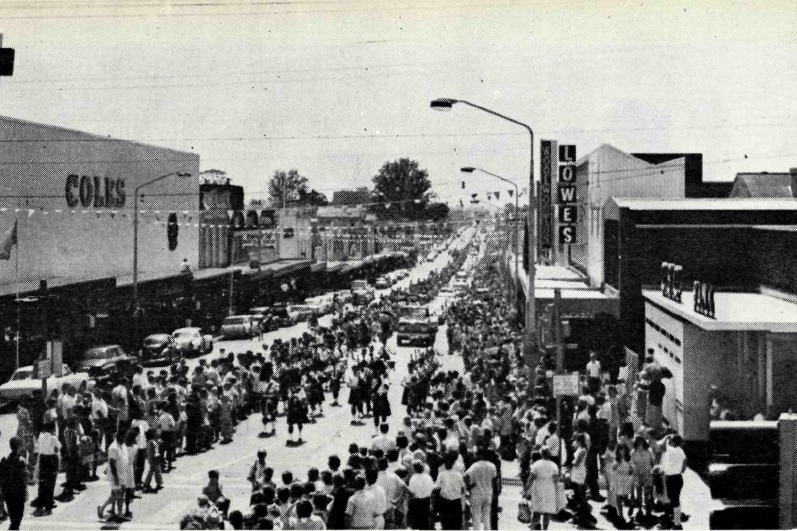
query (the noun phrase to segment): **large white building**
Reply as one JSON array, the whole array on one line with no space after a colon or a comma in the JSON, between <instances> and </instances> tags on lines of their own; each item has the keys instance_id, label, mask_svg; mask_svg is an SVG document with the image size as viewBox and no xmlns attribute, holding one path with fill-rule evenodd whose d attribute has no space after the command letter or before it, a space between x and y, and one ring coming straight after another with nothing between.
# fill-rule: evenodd
<instances>
[{"instance_id":1,"label":"large white building","mask_svg":"<svg viewBox=\"0 0 797 531\"><path fill-rule=\"evenodd\" d=\"M175 275L185 258L194 270L198 264L199 155L126 141L0 116L0 234L5 234L17 223L17 245L8 261L0 261L0 296L16 292L16 253L18 248L20 292L37 289L40 280L46 280L50 287L99 279L115 279L118 286L129 283L132 276L134 191L140 185L164 175L187 171L192 177L170 176L142 189L139 204L139 271L142 280Z\"/></svg>"}]
</instances>

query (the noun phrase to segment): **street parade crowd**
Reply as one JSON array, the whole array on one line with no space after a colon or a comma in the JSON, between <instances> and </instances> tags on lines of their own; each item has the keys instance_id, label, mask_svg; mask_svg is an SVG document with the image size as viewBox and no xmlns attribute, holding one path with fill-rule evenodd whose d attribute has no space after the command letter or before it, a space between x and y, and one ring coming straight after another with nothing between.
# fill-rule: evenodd
<instances>
[{"instance_id":1,"label":"street parade crowd","mask_svg":"<svg viewBox=\"0 0 797 531\"><path fill-rule=\"evenodd\" d=\"M551 392L552 362L543 356L533 369L523 364L518 317L503 301L501 276L495 263L484 260L475 268L473 285L447 308L448 355L461 355L465 371L448 370L434 348L416 350L407 363L407 375L398 383L390 379L399 361L386 347L392 306L402 297L434 294L463 265L464 253L443 270L403 291L396 291L365 307L335 304L332 327L313 327L298 338L263 345L263 352L225 353L209 360L201 359L191 371L184 360L158 372L137 367L133 374L100 384L54 390L44 399L21 400L17 407L18 428L9 455L0 462L0 484L12 529L20 528L28 484L36 484L35 515L49 514L58 501L67 502L103 474L109 483L109 497L97 510L98 519L119 523L131 520L135 498L160 491L179 456L204 452L233 440L238 423L256 414L263 423L262 439L275 436L284 417L289 445L302 445L302 428L324 414L324 407L348 406L352 423L375 435L366 443L352 441L346 455L331 455L300 473L271 463L263 449L245 473L252 487L248 511L231 511L217 472L211 469L195 508L181 519L182 529L432 529L498 529L503 463L518 459L524 500L518 510L520 523L545 530L551 519L568 519L581 526L596 523L589 500L607 502L603 510L619 529L634 519L641 525L680 528L679 496L685 462L681 437L662 428L663 372L650 357L631 383L627 366L612 374L602 370L595 354L584 369L583 394L557 403ZM391 385L400 385L404 414L395 419L388 394ZM58 470L67 472L62 492L55 497Z\"/></svg>"}]
</instances>

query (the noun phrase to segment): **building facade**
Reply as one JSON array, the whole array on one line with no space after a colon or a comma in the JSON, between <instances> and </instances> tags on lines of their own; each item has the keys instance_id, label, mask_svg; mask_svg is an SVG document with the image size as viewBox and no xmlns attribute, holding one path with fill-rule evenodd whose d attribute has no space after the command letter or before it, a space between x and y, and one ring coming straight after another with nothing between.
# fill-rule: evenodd
<instances>
[{"instance_id":1,"label":"building facade","mask_svg":"<svg viewBox=\"0 0 797 531\"><path fill-rule=\"evenodd\" d=\"M140 277L154 278L176 274L184 258L193 269L198 267L199 156L194 154L104 137L57 127L0 116L0 232L5 233L16 224L19 259L20 292L35 289L43 279L51 286L64 285L96 279L128 277L132 275L134 193L137 187L163 175L187 172L193 176L188 178L171 176L140 190L138 244ZM0 294L14 293L17 289L15 259L0 262Z\"/></svg>"}]
</instances>

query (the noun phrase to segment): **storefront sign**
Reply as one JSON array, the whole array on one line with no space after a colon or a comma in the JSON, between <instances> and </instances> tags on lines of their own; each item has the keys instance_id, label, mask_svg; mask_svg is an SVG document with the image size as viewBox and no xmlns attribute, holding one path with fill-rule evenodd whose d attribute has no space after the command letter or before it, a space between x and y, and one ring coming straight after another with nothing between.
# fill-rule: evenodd
<instances>
[{"instance_id":1,"label":"storefront sign","mask_svg":"<svg viewBox=\"0 0 797 531\"><path fill-rule=\"evenodd\" d=\"M663 296L675 302L680 303L682 298L681 275L683 268L679 265L667 262L662 262L660 270L660 285Z\"/></svg>"},{"instance_id":2,"label":"storefront sign","mask_svg":"<svg viewBox=\"0 0 797 531\"><path fill-rule=\"evenodd\" d=\"M694 299L694 312L713 319L715 318L714 287L710 284L698 281L695 281L693 289Z\"/></svg>"},{"instance_id":3,"label":"storefront sign","mask_svg":"<svg viewBox=\"0 0 797 531\"><path fill-rule=\"evenodd\" d=\"M65 189L65 196L67 204L71 209L79 205L83 207L106 208L118 208L124 206L126 197L124 179L119 178L115 179L107 177L91 176L71 174L66 178Z\"/></svg>"},{"instance_id":4,"label":"storefront sign","mask_svg":"<svg viewBox=\"0 0 797 531\"><path fill-rule=\"evenodd\" d=\"M577 223L577 207L574 205L563 205L558 207L558 219L560 223L567 224Z\"/></svg>"},{"instance_id":5,"label":"storefront sign","mask_svg":"<svg viewBox=\"0 0 797 531\"><path fill-rule=\"evenodd\" d=\"M553 142L548 140L542 140L540 144L541 156L541 177L539 195L539 227L540 249L550 249L552 245L553 221L553 209L551 193L553 166Z\"/></svg>"},{"instance_id":6,"label":"storefront sign","mask_svg":"<svg viewBox=\"0 0 797 531\"><path fill-rule=\"evenodd\" d=\"M577 202L577 194L576 152L576 145L560 145L558 151L558 186L557 191L559 207L559 215L558 219L560 224L558 228L559 240L560 245L570 245L576 243L577 237L577 231L574 224L577 220L576 207L571 205Z\"/></svg>"},{"instance_id":7,"label":"storefront sign","mask_svg":"<svg viewBox=\"0 0 797 531\"><path fill-rule=\"evenodd\" d=\"M576 227L572 225L563 225L559 227L559 243L565 245L576 243Z\"/></svg>"}]
</instances>

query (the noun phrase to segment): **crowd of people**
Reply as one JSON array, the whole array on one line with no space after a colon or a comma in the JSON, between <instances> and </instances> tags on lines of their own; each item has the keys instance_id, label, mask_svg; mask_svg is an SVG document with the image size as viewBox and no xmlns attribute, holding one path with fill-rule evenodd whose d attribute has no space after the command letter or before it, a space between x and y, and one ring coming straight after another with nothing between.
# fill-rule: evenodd
<instances>
[{"instance_id":1,"label":"crowd of people","mask_svg":"<svg viewBox=\"0 0 797 531\"><path fill-rule=\"evenodd\" d=\"M263 352L225 353L211 359L201 359L191 370L185 360L159 371L136 368L131 375L112 381L53 390L47 397L21 401L17 407L18 430L11 443L12 453L0 463L0 486L37 483L36 515L48 515L57 501L68 501L104 472L111 492L96 514L102 521L125 522L133 517L131 507L140 493L156 495L180 456L204 452L233 440L238 423L256 414L263 423L262 438L274 437L284 416L288 446L302 445L302 427L323 416L328 394L332 407L343 406L345 392L353 425L373 425L373 438L350 443L348 455L332 455L299 477L287 469L275 470L265 449L259 452L246 477L252 486L248 511L231 510L216 470L211 470L196 507L180 521L183 529L213 529L228 525L236 529L428 529L440 524L443 529L498 529L503 462L518 460L525 499L518 518L536 528L547 528L552 518L569 519L580 525L594 525L591 501L606 502L604 512L620 528L633 519L643 525L681 526L679 497L685 461L681 437L663 428L661 419L662 379L668 375L649 357L632 384L626 367L607 375L595 354L585 368L581 396L557 400L552 394L553 363L543 355L533 369L523 359L517 313L505 303L497 264L484 260L473 271L474 281L464 297L447 308L449 354L461 356L464 370L450 370L435 349L418 350L407 362L406 376L396 383L391 380L398 361L386 348L393 306L415 294L432 295L463 265L464 252L447 267L405 290L398 290L365 307L336 303L331 327L314 326L301 336L263 346ZM23 488L21 504L5 495L13 530L19 527L25 501ZM401 386L402 419L394 421L389 392L392 384ZM67 472L62 494L55 496L56 478L60 469Z\"/></svg>"}]
</instances>

